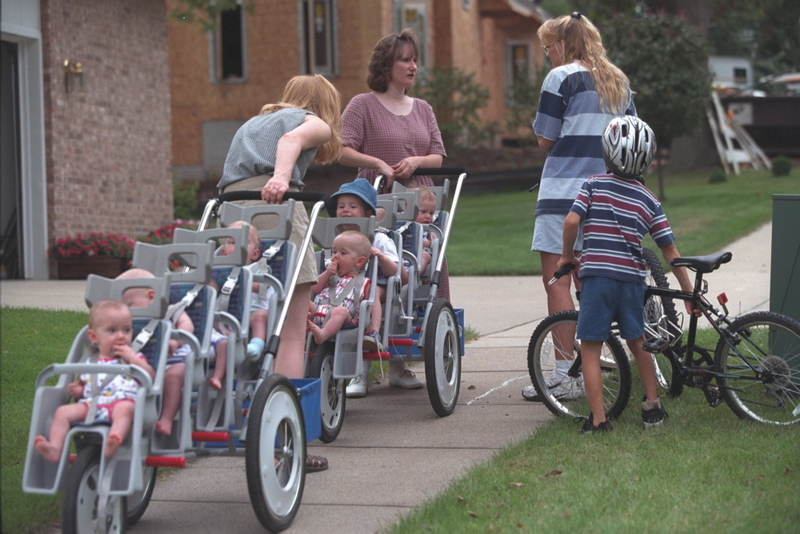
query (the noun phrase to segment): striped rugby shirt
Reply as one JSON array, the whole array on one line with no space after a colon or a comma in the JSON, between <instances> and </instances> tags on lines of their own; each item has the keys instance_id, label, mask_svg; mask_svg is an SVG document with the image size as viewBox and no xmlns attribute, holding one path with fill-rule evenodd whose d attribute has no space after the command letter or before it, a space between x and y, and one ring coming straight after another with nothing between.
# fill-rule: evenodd
<instances>
[{"instance_id":1,"label":"striped rugby shirt","mask_svg":"<svg viewBox=\"0 0 800 534\"><path fill-rule=\"evenodd\" d=\"M536 135L555 141L546 158L542 174L535 215L550 214L564 215L569 211L581 185L589 176L605 173L606 168L602 155L601 136L608 123L619 114L603 111L599 105L599 98L591 73L577 61L551 70L544 80L536 116L532 126ZM631 97L625 115L637 115L633 101Z\"/></svg>"},{"instance_id":2,"label":"striped rugby shirt","mask_svg":"<svg viewBox=\"0 0 800 534\"><path fill-rule=\"evenodd\" d=\"M642 257L641 242L645 234L650 233L659 248L672 243L675 238L659 201L646 187L635 180L606 174L589 177L583 184L571 210L579 215L583 221L583 247L580 259L580 277L600 276L637 284L645 284L646 268Z\"/></svg>"}]
</instances>

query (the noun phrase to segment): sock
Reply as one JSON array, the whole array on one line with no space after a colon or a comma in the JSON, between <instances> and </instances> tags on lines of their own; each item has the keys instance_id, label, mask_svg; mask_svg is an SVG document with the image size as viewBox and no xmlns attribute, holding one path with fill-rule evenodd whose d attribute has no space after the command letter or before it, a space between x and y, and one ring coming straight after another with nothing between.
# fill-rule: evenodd
<instances>
[{"instance_id":1,"label":"sock","mask_svg":"<svg viewBox=\"0 0 800 534\"><path fill-rule=\"evenodd\" d=\"M555 376L561 378L566 377L568 372L570 368L574 362L573 360L555 360Z\"/></svg>"},{"instance_id":2,"label":"sock","mask_svg":"<svg viewBox=\"0 0 800 534\"><path fill-rule=\"evenodd\" d=\"M254 338L249 341L247 348L247 356L253 358L257 357L261 355L264 349L265 345L265 341L258 338Z\"/></svg>"}]
</instances>

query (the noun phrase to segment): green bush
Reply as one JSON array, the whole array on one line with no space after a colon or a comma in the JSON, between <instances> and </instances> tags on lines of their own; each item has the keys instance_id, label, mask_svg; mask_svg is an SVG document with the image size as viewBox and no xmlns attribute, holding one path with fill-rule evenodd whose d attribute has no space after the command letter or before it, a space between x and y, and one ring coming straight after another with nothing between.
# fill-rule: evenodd
<instances>
[{"instance_id":1,"label":"green bush","mask_svg":"<svg viewBox=\"0 0 800 534\"><path fill-rule=\"evenodd\" d=\"M792 166L791 160L784 156L777 156L772 162L772 172L773 176L789 176Z\"/></svg>"},{"instance_id":2,"label":"green bush","mask_svg":"<svg viewBox=\"0 0 800 534\"><path fill-rule=\"evenodd\" d=\"M174 215L176 219L181 219L190 220L196 218L201 214L198 211L197 194L200 183L194 182L173 182L173 195Z\"/></svg>"},{"instance_id":3,"label":"green bush","mask_svg":"<svg viewBox=\"0 0 800 534\"><path fill-rule=\"evenodd\" d=\"M532 125L538 106L542 83L548 72L548 66L543 66L534 73L534 77L526 80L516 82L508 87L506 94L506 104L509 111L505 118L505 128L512 132L524 132L526 136L520 140L525 144L535 145L535 136L532 129Z\"/></svg>"},{"instance_id":4,"label":"green bush","mask_svg":"<svg viewBox=\"0 0 800 534\"><path fill-rule=\"evenodd\" d=\"M723 183L727 181L727 176L723 169L719 168L716 168L712 170L709 180L709 184Z\"/></svg>"},{"instance_id":5,"label":"green bush","mask_svg":"<svg viewBox=\"0 0 800 534\"><path fill-rule=\"evenodd\" d=\"M427 101L433 108L443 139L445 147L449 149L457 145L468 146L474 142L489 139L496 128L496 124L485 124L478 112L488 104L489 91L473 79L474 73L466 73L455 67L434 68L428 76L420 81L413 91L414 96Z\"/></svg>"}]
</instances>

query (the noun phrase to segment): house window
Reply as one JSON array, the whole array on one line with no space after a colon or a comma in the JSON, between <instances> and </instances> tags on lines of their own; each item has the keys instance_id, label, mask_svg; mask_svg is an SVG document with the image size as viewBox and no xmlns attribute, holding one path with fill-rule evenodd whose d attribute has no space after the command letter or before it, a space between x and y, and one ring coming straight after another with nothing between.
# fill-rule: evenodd
<instances>
[{"instance_id":1,"label":"house window","mask_svg":"<svg viewBox=\"0 0 800 534\"><path fill-rule=\"evenodd\" d=\"M419 50L419 57L417 63L421 74L424 76L427 70L428 63L427 54L427 29L426 3L417 1L413 2L399 0L395 2L395 13L394 22L395 32L399 33L403 30L409 28L413 30L417 38Z\"/></svg>"},{"instance_id":2,"label":"house window","mask_svg":"<svg viewBox=\"0 0 800 534\"><path fill-rule=\"evenodd\" d=\"M745 68L733 68L733 78L736 83L744 84L748 82L747 69Z\"/></svg>"},{"instance_id":3,"label":"house window","mask_svg":"<svg viewBox=\"0 0 800 534\"><path fill-rule=\"evenodd\" d=\"M211 32L213 60L213 81L218 82L245 82L245 48L244 13L241 5L237 5L234 9L224 11L220 14L217 28Z\"/></svg>"},{"instance_id":4,"label":"house window","mask_svg":"<svg viewBox=\"0 0 800 534\"><path fill-rule=\"evenodd\" d=\"M519 82L529 81L531 72L530 67L531 56L530 51L530 44L526 42L512 41L506 41L506 77L507 85L511 86Z\"/></svg>"},{"instance_id":5,"label":"house window","mask_svg":"<svg viewBox=\"0 0 800 534\"><path fill-rule=\"evenodd\" d=\"M336 76L336 60L334 34L335 22L334 24L335 4L334 0L301 0L300 4L301 16L301 33L302 66L304 74L319 74L327 76Z\"/></svg>"}]
</instances>

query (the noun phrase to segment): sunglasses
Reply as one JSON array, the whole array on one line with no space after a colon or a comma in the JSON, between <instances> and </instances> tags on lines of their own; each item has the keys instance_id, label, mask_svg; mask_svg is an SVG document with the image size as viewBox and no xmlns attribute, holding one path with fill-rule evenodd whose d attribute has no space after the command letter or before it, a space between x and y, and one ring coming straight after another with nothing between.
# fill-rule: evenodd
<instances>
[{"instance_id":1,"label":"sunglasses","mask_svg":"<svg viewBox=\"0 0 800 534\"><path fill-rule=\"evenodd\" d=\"M558 41L554 41L556 42L551 43L548 45L541 45L542 50L543 50L545 55L548 54L550 48L555 45Z\"/></svg>"}]
</instances>

